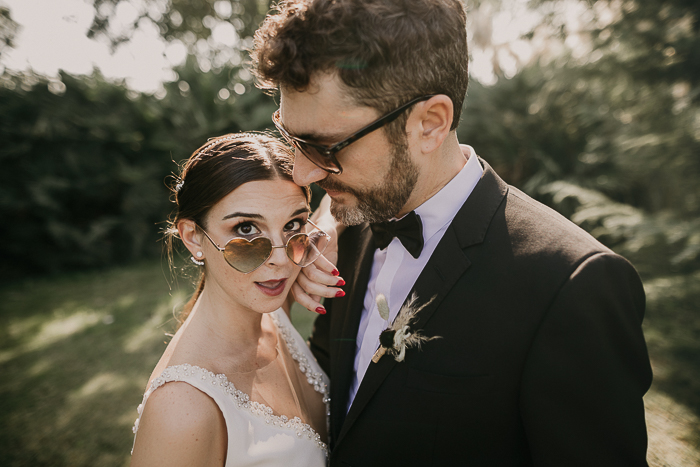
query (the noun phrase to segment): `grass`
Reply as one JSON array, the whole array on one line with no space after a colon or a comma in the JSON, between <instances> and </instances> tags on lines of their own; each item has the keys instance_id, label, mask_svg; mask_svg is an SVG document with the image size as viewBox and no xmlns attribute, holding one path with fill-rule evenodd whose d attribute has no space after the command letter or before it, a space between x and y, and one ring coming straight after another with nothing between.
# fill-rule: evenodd
<instances>
[{"instance_id":1,"label":"grass","mask_svg":"<svg viewBox=\"0 0 700 467\"><path fill-rule=\"evenodd\" d=\"M166 333L174 329L173 311L186 299L190 289L189 284L181 282L180 287L170 290L166 276L159 263L143 264L101 272L41 280L31 280L0 290L0 415L0 466L117 466L128 465L132 439L131 428L147 379L165 347ZM310 333L313 313L294 308L293 318L303 333Z\"/></svg>"},{"instance_id":2,"label":"grass","mask_svg":"<svg viewBox=\"0 0 700 467\"><path fill-rule=\"evenodd\" d=\"M644 281L647 295L647 312L644 328L654 373L652 388L645 398L650 447L648 457L650 465L680 467L700 466L700 314L700 271L686 275L676 275L651 278Z\"/></svg>"},{"instance_id":3,"label":"grass","mask_svg":"<svg viewBox=\"0 0 700 467\"><path fill-rule=\"evenodd\" d=\"M149 262L111 270L37 280L29 280L0 289L0 466L128 466L132 439L131 429L146 381L165 346L166 334L174 328L173 311L187 298L190 288L186 280L170 289L160 262ZM645 399L650 440L649 461L652 466L686 467L700 465L700 317L697 312L700 301L700 273L652 278L645 279L648 301L645 329L655 374L654 385ZM300 308L293 308L293 321L303 335L309 335L314 315Z\"/></svg>"}]
</instances>

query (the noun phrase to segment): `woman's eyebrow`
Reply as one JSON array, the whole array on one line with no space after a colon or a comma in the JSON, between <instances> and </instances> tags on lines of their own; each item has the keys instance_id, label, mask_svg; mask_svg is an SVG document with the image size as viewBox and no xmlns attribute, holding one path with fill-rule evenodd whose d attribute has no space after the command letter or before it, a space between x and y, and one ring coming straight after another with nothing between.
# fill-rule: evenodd
<instances>
[{"instance_id":1,"label":"woman's eyebrow","mask_svg":"<svg viewBox=\"0 0 700 467\"><path fill-rule=\"evenodd\" d=\"M242 217L256 219L264 220L264 216L260 214L255 213L234 212L223 217L222 220L225 220L236 217ZM309 207L304 207L299 209L298 209L292 213L290 217L293 217L302 214L311 212Z\"/></svg>"},{"instance_id":2,"label":"woman's eyebrow","mask_svg":"<svg viewBox=\"0 0 700 467\"><path fill-rule=\"evenodd\" d=\"M297 210L293 213L292 213L290 217L294 217L298 215L306 213L310 213L310 209L309 207L305 207Z\"/></svg>"},{"instance_id":3,"label":"woman's eyebrow","mask_svg":"<svg viewBox=\"0 0 700 467\"><path fill-rule=\"evenodd\" d=\"M225 220L236 217L243 217L257 219L265 219L263 218L265 217L260 214L254 213L234 212L223 217L222 220Z\"/></svg>"}]
</instances>

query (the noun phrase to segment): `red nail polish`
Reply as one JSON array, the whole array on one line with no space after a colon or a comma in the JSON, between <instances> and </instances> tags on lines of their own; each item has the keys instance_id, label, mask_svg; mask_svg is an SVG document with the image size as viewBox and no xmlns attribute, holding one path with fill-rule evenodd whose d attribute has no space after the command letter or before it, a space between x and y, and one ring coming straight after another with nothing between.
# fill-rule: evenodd
<instances>
[{"instance_id":1,"label":"red nail polish","mask_svg":"<svg viewBox=\"0 0 700 467\"><path fill-rule=\"evenodd\" d=\"M317 307L315 311L319 314L326 314L326 310L322 307Z\"/></svg>"},{"instance_id":2,"label":"red nail polish","mask_svg":"<svg viewBox=\"0 0 700 467\"><path fill-rule=\"evenodd\" d=\"M345 296L345 292L341 290L340 290L336 293L335 297L341 297Z\"/></svg>"},{"instance_id":3,"label":"red nail polish","mask_svg":"<svg viewBox=\"0 0 700 467\"><path fill-rule=\"evenodd\" d=\"M332 272L332 275L337 276L339 276L339 271L336 269L335 268Z\"/></svg>"},{"instance_id":4,"label":"red nail polish","mask_svg":"<svg viewBox=\"0 0 700 467\"><path fill-rule=\"evenodd\" d=\"M336 286L344 286L346 284L344 280L342 279L341 279L337 282Z\"/></svg>"}]
</instances>

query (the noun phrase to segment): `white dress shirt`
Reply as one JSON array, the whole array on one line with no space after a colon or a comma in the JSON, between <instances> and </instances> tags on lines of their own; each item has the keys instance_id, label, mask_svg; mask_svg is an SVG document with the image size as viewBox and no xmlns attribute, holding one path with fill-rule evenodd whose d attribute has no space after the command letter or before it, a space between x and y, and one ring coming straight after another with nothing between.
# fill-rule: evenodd
<instances>
[{"instance_id":1,"label":"white dress shirt","mask_svg":"<svg viewBox=\"0 0 700 467\"><path fill-rule=\"evenodd\" d=\"M379 335L395 318L413 286L455 216L473 190L482 175L483 170L473 149L469 146L461 145L467 161L458 174L436 194L415 209L423 224L424 247L419 257L415 260L405 249L398 239L394 238L385 250L376 249L356 340L356 352L354 364L354 374L351 386L347 410L349 410L372 358L379 345ZM376 296L381 293L386 297L390 310L389 322L382 319L377 311Z\"/></svg>"}]
</instances>

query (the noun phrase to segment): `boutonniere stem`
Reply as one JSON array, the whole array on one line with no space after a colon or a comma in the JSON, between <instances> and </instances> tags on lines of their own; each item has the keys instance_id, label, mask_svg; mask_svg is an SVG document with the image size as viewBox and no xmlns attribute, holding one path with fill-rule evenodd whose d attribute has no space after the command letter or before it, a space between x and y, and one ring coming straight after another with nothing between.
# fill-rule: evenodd
<instances>
[{"instance_id":1,"label":"boutonniere stem","mask_svg":"<svg viewBox=\"0 0 700 467\"><path fill-rule=\"evenodd\" d=\"M380 345L372 358L372 362L376 363L381 359L384 354L389 353L398 362L404 361L406 349L414 347L420 348L422 343L439 338L441 336L436 336L430 337L422 335L419 330L411 330L411 325L415 323L418 313L432 302L435 298L435 296L421 306L417 306L417 296L414 292L401 309L393 323L386 328L380 335ZM376 301L380 316L388 323L389 315L389 308L384 294L378 294Z\"/></svg>"}]
</instances>

